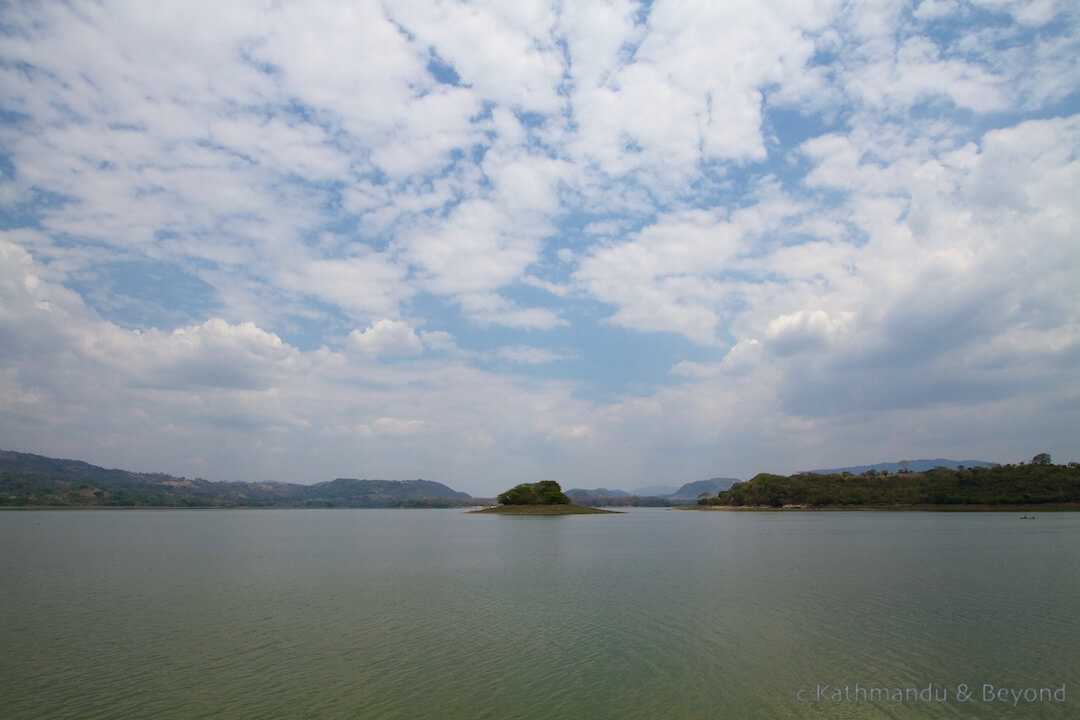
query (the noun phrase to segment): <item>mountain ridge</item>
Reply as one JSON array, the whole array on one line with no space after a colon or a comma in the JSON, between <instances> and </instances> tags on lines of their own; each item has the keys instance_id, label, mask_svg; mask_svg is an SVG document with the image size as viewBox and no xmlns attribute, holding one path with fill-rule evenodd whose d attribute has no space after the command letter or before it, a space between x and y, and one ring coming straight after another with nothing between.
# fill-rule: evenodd
<instances>
[{"instance_id":1,"label":"mountain ridge","mask_svg":"<svg viewBox=\"0 0 1080 720\"><path fill-rule=\"evenodd\" d=\"M591 489L573 488L565 491L565 494L575 499L584 498L630 497L631 493L623 490L615 489L599 488Z\"/></svg>"},{"instance_id":2,"label":"mountain ridge","mask_svg":"<svg viewBox=\"0 0 1080 720\"><path fill-rule=\"evenodd\" d=\"M923 472L939 467L954 469L961 465L965 467L991 467L997 463L975 460L954 460L942 458L934 459L920 459L907 461L887 462L882 462L866 465L860 465L826 469L819 469L808 471L817 474L831 474L847 472L854 474L859 474L873 470L880 472L884 470L894 473L904 470L915 472Z\"/></svg>"},{"instance_id":3,"label":"mountain ridge","mask_svg":"<svg viewBox=\"0 0 1080 720\"><path fill-rule=\"evenodd\" d=\"M471 504L472 496L437 482L420 479L399 481L339 478L310 485L264 482L217 482L162 473L145 473L99 467L79 460L61 459L0 449L0 506L204 507L389 507L397 505L439 506Z\"/></svg>"},{"instance_id":4,"label":"mountain ridge","mask_svg":"<svg viewBox=\"0 0 1080 720\"><path fill-rule=\"evenodd\" d=\"M731 485L740 481L736 478L720 477L715 477L706 480L692 481L684 484L668 497L675 499L696 499L703 493L714 494L729 489Z\"/></svg>"}]
</instances>

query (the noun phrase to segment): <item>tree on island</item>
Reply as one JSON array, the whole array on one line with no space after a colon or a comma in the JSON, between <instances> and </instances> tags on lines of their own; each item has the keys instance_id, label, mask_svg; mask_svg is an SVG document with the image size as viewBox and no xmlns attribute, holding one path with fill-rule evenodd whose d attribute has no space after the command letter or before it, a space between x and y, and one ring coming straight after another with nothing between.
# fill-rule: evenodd
<instances>
[{"instance_id":1,"label":"tree on island","mask_svg":"<svg viewBox=\"0 0 1080 720\"><path fill-rule=\"evenodd\" d=\"M571 504L571 499L563 493L559 484L555 481L547 480L534 483L520 484L498 496L498 502L502 505L548 505Z\"/></svg>"}]
</instances>

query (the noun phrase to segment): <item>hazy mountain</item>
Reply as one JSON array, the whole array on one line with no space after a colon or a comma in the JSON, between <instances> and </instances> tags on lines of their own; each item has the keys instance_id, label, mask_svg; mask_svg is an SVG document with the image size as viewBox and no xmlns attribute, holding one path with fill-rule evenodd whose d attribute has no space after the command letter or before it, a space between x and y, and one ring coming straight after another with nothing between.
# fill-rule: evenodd
<instances>
[{"instance_id":1,"label":"hazy mountain","mask_svg":"<svg viewBox=\"0 0 1080 720\"><path fill-rule=\"evenodd\" d=\"M313 485L255 482L214 482L159 473L143 473L103 468L83 462L0 450L0 505L221 507L238 506L327 507L385 507L398 504L457 504L470 499L468 494L454 490L440 483L424 480L391 481L385 480L363 480L342 478Z\"/></svg>"},{"instance_id":2,"label":"hazy mountain","mask_svg":"<svg viewBox=\"0 0 1080 720\"><path fill-rule=\"evenodd\" d=\"M685 484L670 496L674 498L686 499L697 498L703 493L714 495L719 492L729 489L733 483L740 481L736 478L725 478L720 477L707 480L689 482Z\"/></svg>"},{"instance_id":3,"label":"hazy mountain","mask_svg":"<svg viewBox=\"0 0 1080 720\"><path fill-rule=\"evenodd\" d=\"M906 461L906 469L915 472L923 472L938 467L945 467L953 469L960 465L966 467L992 467L994 463L976 460L955 460L938 458L936 459L922 459ZM820 469L809 471L818 474L827 474L847 472L857 475L872 469L879 472L886 470L892 473L900 471L903 467L901 462L882 462L877 464L828 469Z\"/></svg>"},{"instance_id":4,"label":"hazy mountain","mask_svg":"<svg viewBox=\"0 0 1080 720\"><path fill-rule=\"evenodd\" d=\"M572 498L591 497L626 497L630 495L628 492L616 489L610 490L605 488L587 489L574 488L566 491L564 493Z\"/></svg>"},{"instance_id":5,"label":"hazy mountain","mask_svg":"<svg viewBox=\"0 0 1080 720\"><path fill-rule=\"evenodd\" d=\"M678 489L677 487L664 485L654 485L633 490L631 494L643 497L647 496L664 497L674 494Z\"/></svg>"}]
</instances>

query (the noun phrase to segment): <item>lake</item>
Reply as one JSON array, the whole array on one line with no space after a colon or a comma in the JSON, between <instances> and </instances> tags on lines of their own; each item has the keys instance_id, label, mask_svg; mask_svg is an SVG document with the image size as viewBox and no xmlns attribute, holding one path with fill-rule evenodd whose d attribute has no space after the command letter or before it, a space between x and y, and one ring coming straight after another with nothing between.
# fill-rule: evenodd
<instances>
[{"instance_id":1,"label":"lake","mask_svg":"<svg viewBox=\"0 0 1080 720\"><path fill-rule=\"evenodd\" d=\"M1080 513L1036 513L1036 520L1020 520L1020 513L866 512L696 512L638 508L622 515L519 517L468 514L460 510L370 510L46 511L0 512L3 718L791 718L1080 717Z\"/></svg>"}]
</instances>

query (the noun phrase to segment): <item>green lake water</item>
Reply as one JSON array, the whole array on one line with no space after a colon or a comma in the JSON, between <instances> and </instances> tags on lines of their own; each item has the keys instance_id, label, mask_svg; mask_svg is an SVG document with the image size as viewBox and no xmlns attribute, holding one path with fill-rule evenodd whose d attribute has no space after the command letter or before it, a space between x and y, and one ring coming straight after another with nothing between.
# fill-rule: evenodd
<instances>
[{"instance_id":1,"label":"green lake water","mask_svg":"<svg viewBox=\"0 0 1080 720\"><path fill-rule=\"evenodd\" d=\"M1080 513L1039 513L1036 520L1020 520L1020 513L700 512L642 509L619 515L528 517L470 515L458 510L53 511L0 513L0 673L2 718L793 718L1080 717Z\"/></svg>"}]
</instances>

